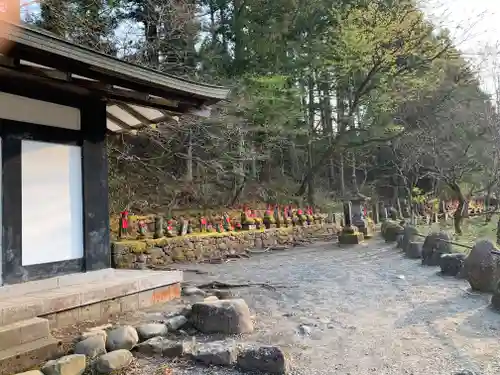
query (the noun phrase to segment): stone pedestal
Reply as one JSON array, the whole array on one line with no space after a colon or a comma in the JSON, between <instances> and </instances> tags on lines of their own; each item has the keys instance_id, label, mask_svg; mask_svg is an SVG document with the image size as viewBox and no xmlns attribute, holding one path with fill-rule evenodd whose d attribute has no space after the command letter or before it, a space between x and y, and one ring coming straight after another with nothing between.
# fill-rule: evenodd
<instances>
[{"instance_id":1,"label":"stone pedestal","mask_svg":"<svg viewBox=\"0 0 500 375\"><path fill-rule=\"evenodd\" d=\"M352 245L359 244L364 240L364 236L362 232L357 231L356 228L350 227L346 227L340 234L338 238L338 241L339 245Z\"/></svg>"}]
</instances>

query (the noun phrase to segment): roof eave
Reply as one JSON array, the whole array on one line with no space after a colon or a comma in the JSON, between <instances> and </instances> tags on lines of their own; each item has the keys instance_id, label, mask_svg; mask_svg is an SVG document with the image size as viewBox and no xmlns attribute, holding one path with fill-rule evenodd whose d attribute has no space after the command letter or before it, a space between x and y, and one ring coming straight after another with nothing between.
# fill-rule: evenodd
<instances>
[{"instance_id":1,"label":"roof eave","mask_svg":"<svg viewBox=\"0 0 500 375\"><path fill-rule=\"evenodd\" d=\"M18 45L37 50L87 65L95 72L112 76L127 78L146 85L153 85L158 88L162 87L166 90L174 90L190 96L197 97L209 105L228 98L230 92L229 88L198 83L176 77L151 69L129 63L84 47L68 42L44 31L27 26L10 24L8 33L4 38Z\"/></svg>"}]
</instances>

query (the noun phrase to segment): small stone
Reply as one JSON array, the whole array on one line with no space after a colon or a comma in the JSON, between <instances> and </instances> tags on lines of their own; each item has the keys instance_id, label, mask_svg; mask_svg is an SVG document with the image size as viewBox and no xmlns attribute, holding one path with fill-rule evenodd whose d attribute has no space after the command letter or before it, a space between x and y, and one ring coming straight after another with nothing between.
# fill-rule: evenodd
<instances>
[{"instance_id":1,"label":"small stone","mask_svg":"<svg viewBox=\"0 0 500 375\"><path fill-rule=\"evenodd\" d=\"M300 324L299 329L300 334L309 336L310 335L312 331L310 327L306 325L301 325Z\"/></svg>"},{"instance_id":2,"label":"small stone","mask_svg":"<svg viewBox=\"0 0 500 375\"><path fill-rule=\"evenodd\" d=\"M212 342L197 344L192 353L193 360L209 365L230 366L236 363L237 357L237 349L234 341L216 341Z\"/></svg>"},{"instance_id":3,"label":"small stone","mask_svg":"<svg viewBox=\"0 0 500 375\"><path fill-rule=\"evenodd\" d=\"M140 341L144 341L154 337L167 335L168 332L167 325L160 323L147 323L149 324L144 324L138 327L137 326L137 331Z\"/></svg>"},{"instance_id":4,"label":"small stone","mask_svg":"<svg viewBox=\"0 0 500 375\"><path fill-rule=\"evenodd\" d=\"M108 351L115 351L121 349L131 350L139 341L138 333L133 327L129 326L122 326L114 329L109 332L106 343L106 347Z\"/></svg>"},{"instance_id":5,"label":"small stone","mask_svg":"<svg viewBox=\"0 0 500 375\"><path fill-rule=\"evenodd\" d=\"M286 374L288 367L287 360L283 352L279 347L273 346L248 346L241 351L237 359L237 363L240 368L247 371L259 371L271 374Z\"/></svg>"},{"instance_id":6,"label":"small stone","mask_svg":"<svg viewBox=\"0 0 500 375\"><path fill-rule=\"evenodd\" d=\"M182 289L182 295L185 296L192 296L196 295L205 296L206 294L204 291L198 288L194 287L186 287Z\"/></svg>"},{"instance_id":7,"label":"small stone","mask_svg":"<svg viewBox=\"0 0 500 375\"><path fill-rule=\"evenodd\" d=\"M454 374L455 375L478 375L480 374L469 370L463 370L461 371L460 371Z\"/></svg>"},{"instance_id":8,"label":"small stone","mask_svg":"<svg viewBox=\"0 0 500 375\"><path fill-rule=\"evenodd\" d=\"M130 351L123 349L119 349L105 354L98 358L95 364L95 368L97 372L103 374L107 374L117 370L120 370L130 365L133 359L133 355Z\"/></svg>"},{"instance_id":9,"label":"small stone","mask_svg":"<svg viewBox=\"0 0 500 375\"><path fill-rule=\"evenodd\" d=\"M33 370L29 371L21 373L15 374L16 375L44 375L41 371L37 370Z\"/></svg>"},{"instance_id":10,"label":"small stone","mask_svg":"<svg viewBox=\"0 0 500 375\"><path fill-rule=\"evenodd\" d=\"M237 334L253 332L253 324L250 316L250 312L247 303L242 299L232 299L230 300L219 300L212 302L195 303L192 308L192 312L190 320L195 328L204 333L214 333Z\"/></svg>"},{"instance_id":11,"label":"small stone","mask_svg":"<svg viewBox=\"0 0 500 375\"><path fill-rule=\"evenodd\" d=\"M82 341L88 338L96 336L101 336L105 342L107 338L107 335L106 331L102 330L98 330L96 329L94 330L90 330L82 333L79 337L78 341Z\"/></svg>"},{"instance_id":12,"label":"small stone","mask_svg":"<svg viewBox=\"0 0 500 375\"><path fill-rule=\"evenodd\" d=\"M183 355L184 349L182 343L170 340L163 337L154 337L136 346L135 350L140 353L148 356L159 355L170 358L180 357Z\"/></svg>"},{"instance_id":13,"label":"small stone","mask_svg":"<svg viewBox=\"0 0 500 375\"><path fill-rule=\"evenodd\" d=\"M179 329L183 326L188 322L188 320L185 316L181 315L179 315L169 319L166 321L166 325L170 331L175 331Z\"/></svg>"},{"instance_id":14,"label":"small stone","mask_svg":"<svg viewBox=\"0 0 500 375\"><path fill-rule=\"evenodd\" d=\"M205 298L204 301L205 302L209 302L218 301L219 299L218 297L214 296L209 296Z\"/></svg>"},{"instance_id":15,"label":"small stone","mask_svg":"<svg viewBox=\"0 0 500 375\"><path fill-rule=\"evenodd\" d=\"M221 300L225 299L229 299L233 298L233 294L228 290L215 290L214 293L217 298Z\"/></svg>"},{"instance_id":16,"label":"small stone","mask_svg":"<svg viewBox=\"0 0 500 375\"><path fill-rule=\"evenodd\" d=\"M64 356L56 360L49 361L42 367L41 371L46 375L80 375L84 373L86 366L86 359L85 355L77 354L70 355Z\"/></svg>"},{"instance_id":17,"label":"small stone","mask_svg":"<svg viewBox=\"0 0 500 375\"><path fill-rule=\"evenodd\" d=\"M82 354L88 357L93 358L106 353L106 346L104 337L100 335L95 335L79 342L75 345L74 354Z\"/></svg>"}]
</instances>

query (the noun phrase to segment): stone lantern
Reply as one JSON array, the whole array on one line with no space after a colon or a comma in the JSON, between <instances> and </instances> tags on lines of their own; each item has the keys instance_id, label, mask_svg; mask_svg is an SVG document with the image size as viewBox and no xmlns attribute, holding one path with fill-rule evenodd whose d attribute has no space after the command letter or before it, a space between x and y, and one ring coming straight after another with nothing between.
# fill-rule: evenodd
<instances>
[{"instance_id":1,"label":"stone lantern","mask_svg":"<svg viewBox=\"0 0 500 375\"><path fill-rule=\"evenodd\" d=\"M365 204L369 202L370 198L358 192L350 197L352 214L352 224L358 228L359 232L363 233L364 237L368 238L372 236L372 232L367 220L367 217L365 217L364 208Z\"/></svg>"},{"instance_id":2,"label":"stone lantern","mask_svg":"<svg viewBox=\"0 0 500 375\"><path fill-rule=\"evenodd\" d=\"M371 235L371 231L369 230L363 208L365 203L370 199L358 192L354 194L344 198L344 221L345 225L339 237L339 244L359 244L365 237L369 237Z\"/></svg>"}]
</instances>

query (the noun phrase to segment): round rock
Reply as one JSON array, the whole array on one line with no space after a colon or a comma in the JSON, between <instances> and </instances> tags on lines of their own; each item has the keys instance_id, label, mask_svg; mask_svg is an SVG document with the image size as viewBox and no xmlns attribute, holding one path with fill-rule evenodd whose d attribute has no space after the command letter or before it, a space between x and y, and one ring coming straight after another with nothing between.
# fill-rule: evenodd
<instances>
[{"instance_id":1,"label":"round rock","mask_svg":"<svg viewBox=\"0 0 500 375\"><path fill-rule=\"evenodd\" d=\"M406 225L403 231L402 248L405 253L408 251L408 247L410 243L415 241L416 237L419 233L417 229L413 226L409 225Z\"/></svg>"},{"instance_id":2,"label":"round rock","mask_svg":"<svg viewBox=\"0 0 500 375\"><path fill-rule=\"evenodd\" d=\"M444 232L440 232L438 233L432 233L428 235L425 239L422 249L422 264L429 266L439 266L439 262L442 254L452 253L452 245L446 242L444 242L441 240L447 241L451 240L448 234Z\"/></svg>"},{"instance_id":3,"label":"round rock","mask_svg":"<svg viewBox=\"0 0 500 375\"><path fill-rule=\"evenodd\" d=\"M235 342L230 340L226 341L216 341L205 343L201 343L197 344L192 353L192 358L196 361L209 365L230 366L236 363L237 357L237 350Z\"/></svg>"},{"instance_id":4,"label":"round rock","mask_svg":"<svg viewBox=\"0 0 500 375\"><path fill-rule=\"evenodd\" d=\"M278 346L248 346L242 350L238 356L237 363L240 368L246 371L260 371L264 373L275 374L285 374L288 370L288 363L283 351Z\"/></svg>"},{"instance_id":5,"label":"round rock","mask_svg":"<svg viewBox=\"0 0 500 375\"><path fill-rule=\"evenodd\" d=\"M107 336L106 346L107 350L111 352L121 349L131 350L139 341L138 332L131 326L123 326L114 329L108 332L108 338Z\"/></svg>"},{"instance_id":6,"label":"round rock","mask_svg":"<svg viewBox=\"0 0 500 375\"><path fill-rule=\"evenodd\" d=\"M86 359L85 355L77 354L70 355L64 356L56 360L52 360L47 362L42 368L42 372L46 375L81 375L85 371L86 365Z\"/></svg>"},{"instance_id":7,"label":"round rock","mask_svg":"<svg viewBox=\"0 0 500 375\"><path fill-rule=\"evenodd\" d=\"M448 276L457 276L460 272L463 266L466 255L462 253L452 253L450 254L445 254L441 255L440 262L441 274Z\"/></svg>"},{"instance_id":8,"label":"round rock","mask_svg":"<svg viewBox=\"0 0 500 375\"><path fill-rule=\"evenodd\" d=\"M233 299L229 300L219 300L211 302L193 303L190 320L195 328L204 333L214 333L237 334L253 332L253 324L248 306L243 299Z\"/></svg>"},{"instance_id":9,"label":"round rock","mask_svg":"<svg viewBox=\"0 0 500 375\"><path fill-rule=\"evenodd\" d=\"M130 351L123 349L113 351L103 355L96 360L95 367L96 371L101 374L108 374L114 371L120 370L130 365L133 359L133 355Z\"/></svg>"},{"instance_id":10,"label":"round rock","mask_svg":"<svg viewBox=\"0 0 500 375\"><path fill-rule=\"evenodd\" d=\"M74 354L82 354L90 358L93 358L106 353L106 345L104 337L100 335L95 335L79 342L75 345Z\"/></svg>"},{"instance_id":11,"label":"round rock","mask_svg":"<svg viewBox=\"0 0 500 375\"><path fill-rule=\"evenodd\" d=\"M168 331L167 326L166 324L158 323L147 323L149 324L144 324L138 327L137 328L136 330L140 341L144 341L154 337L167 335Z\"/></svg>"},{"instance_id":12,"label":"round rock","mask_svg":"<svg viewBox=\"0 0 500 375\"><path fill-rule=\"evenodd\" d=\"M492 242L483 240L476 243L468 256L465 260L463 265L467 280L473 290L484 292L494 292L496 288L496 284L500 277L500 257L492 254L491 251L498 251Z\"/></svg>"}]
</instances>

